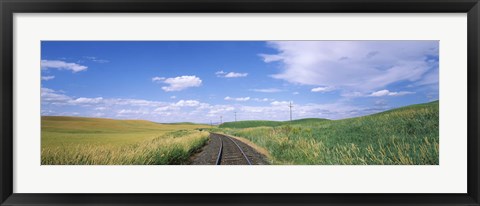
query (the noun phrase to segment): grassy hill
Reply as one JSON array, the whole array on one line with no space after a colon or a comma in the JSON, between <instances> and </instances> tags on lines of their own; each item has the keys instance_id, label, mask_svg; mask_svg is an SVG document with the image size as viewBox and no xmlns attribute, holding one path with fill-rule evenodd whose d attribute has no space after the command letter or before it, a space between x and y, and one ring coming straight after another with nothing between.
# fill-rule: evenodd
<instances>
[{"instance_id":1,"label":"grassy hill","mask_svg":"<svg viewBox=\"0 0 480 206\"><path fill-rule=\"evenodd\" d=\"M271 127L280 126L290 124L309 124L316 123L324 121L328 121L327 119L313 118L304 118L306 119L301 119L290 121L277 121L257 120L238 121L236 122L227 122L220 125L219 124L219 128L243 128L260 127L264 126Z\"/></svg>"},{"instance_id":2,"label":"grassy hill","mask_svg":"<svg viewBox=\"0 0 480 206\"><path fill-rule=\"evenodd\" d=\"M208 133L195 130L200 125L188 124L160 124L143 120L121 120L98 118L72 117L58 116L43 116L41 120L41 126L42 164L54 165L71 164L75 165L90 164L100 165L109 164L117 165L124 164L183 164L193 152L202 147L208 139ZM204 128L209 126L201 125Z\"/></svg>"},{"instance_id":3,"label":"grassy hill","mask_svg":"<svg viewBox=\"0 0 480 206\"><path fill-rule=\"evenodd\" d=\"M250 121L228 122L215 129L235 136L244 137L270 153L272 164L323 165L439 165L439 101L429 103L407 106L367 116L338 120L317 119L313 118L282 122L278 121ZM76 165L89 164L98 165L111 164L115 165L158 164L184 164L192 154L204 145L208 139L208 132L195 130L199 128L206 128L210 126L187 123L162 124L141 120L120 120L96 118L44 116L41 123L42 165Z\"/></svg>"},{"instance_id":4,"label":"grassy hill","mask_svg":"<svg viewBox=\"0 0 480 206\"><path fill-rule=\"evenodd\" d=\"M201 125L190 123L183 123L161 124L145 120L121 120L102 118L74 117L70 116L42 116L42 131L48 131L72 133L107 133L111 132L115 133L130 132L143 132L164 130L169 131L177 129L194 129L200 127L209 126L207 125Z\"/></svg>"},{"instance_id":5,"label":"grassy hill","mask_svg":"<svg viewBox=\"0 0 480 206\"><path fill-rule=\"evenodd\" d=\"M289 124L278 126L268 126L238 129L225 128L224 132L237 136L243 137L268 150L272 157L272 163L277 164L328 164L332 165L355 164L400 164L404 165L417 164L437 165L439 161L439 101L429 103L407 106L367 116L340 120L319 121L306 124Z\"/></svg>"}]
</instances>

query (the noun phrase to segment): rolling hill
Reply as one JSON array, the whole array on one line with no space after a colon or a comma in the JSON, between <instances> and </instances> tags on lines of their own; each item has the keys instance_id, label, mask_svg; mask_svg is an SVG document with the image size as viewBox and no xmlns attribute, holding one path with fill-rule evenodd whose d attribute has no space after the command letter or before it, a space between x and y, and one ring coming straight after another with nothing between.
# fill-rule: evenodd
<instances>
[{"instance_id":1,"label":"rolling hill","mask_svg":"<svg viewBox=\"0 0 480 206\"><path fill-rule=\"evenodd\" d=\"M142 120L121 120L97 118L55 116L43 116L41 120L41 143L42 147L41 160L43 165L136 165L159 164L185 164L190 156L203 146L208 139L208 132L195 130L200 127L209 127L205 125L187 124L160 124L153 122Z\"/></svg>"},{"instance_id":2,"label":"rolling hill","mask_svg":"<svg viewBox=\"0 0 480 206\"><path fill-rule=\"evenodd\" d=\"M289 121L278 121L258 120L251 120L232 122L226 122L220 125L219 124L219 128L243 128L260 127L264 126L271 127L280 126L288 124L308 124L321 122L325 121L329 121L328 119L314 118L306 118L304 119L300 119Z\"/></svg>"},{"instance_id":3,"label":"rolling hill","mask_svg":"<svg viewBox=\"0 0 480 206\"><path fill-rule=\"evenodd\" d=\"M366 164L371 165L439 165L439 101L433 102L407 106L366 116L339 120L305 121L309 124L280 124L272 126L264 125L247 128L223 128L223 132L236 136L246 138L257 145L266 149L271 155L273 164L293 164L348 165Z\"/></svg>"}]
</instances>

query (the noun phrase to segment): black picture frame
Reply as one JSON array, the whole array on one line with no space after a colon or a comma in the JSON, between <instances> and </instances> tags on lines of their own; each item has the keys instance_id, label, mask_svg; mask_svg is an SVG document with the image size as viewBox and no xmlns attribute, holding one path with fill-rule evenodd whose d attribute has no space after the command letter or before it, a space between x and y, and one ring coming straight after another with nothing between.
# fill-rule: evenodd
<instances>
[{"instance_id":1,"label":"black picture frame","mask_svg":"<svg viewBox=\"0 0 480 206\"><path fill-rule=\"evenodd\" d=\"M0 46L1 77L0 104L1 121L0 136L0 185L1 205L225 205L229 204L236 205L480 205L479 194L479 111L479 50L480 46L479 35L479 21L480 5L478 0L339 0L335 1L327 0L180 0L71 0L0 0L1 19ZM173 13L205 13L209 12L216 13L232 12L239 13L305 13L309 12L356 13L442 13L467 13L468 23L468 162L468 189L466 194L411 194L407 193L399 194L35 194L13 193L13 110L15 106L13 99L13 17L14 13L118 13L154 13L158 12Z\"/></svg>"}]
</instances>

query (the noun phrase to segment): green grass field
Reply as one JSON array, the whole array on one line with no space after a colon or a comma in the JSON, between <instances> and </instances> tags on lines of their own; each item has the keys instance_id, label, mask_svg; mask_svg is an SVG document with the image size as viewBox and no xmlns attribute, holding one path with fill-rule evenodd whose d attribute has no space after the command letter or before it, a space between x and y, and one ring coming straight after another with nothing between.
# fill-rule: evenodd
<instances>
[{"instance_id":1,"label":"green grass field","mask_svg":"<svg viewBox=\"0 0 480 206\"><path fill-rule=\"evenodd\" d=\"M260 127L264 126L269 127L273 127L292 124L305 125L318 123L319 122L328 121L327 119L313 118L305 118L307 119L302 119L290 121L275 121L257 120L243 121L231 122L227 122L220 125L219 124L219 128L245 128Z\"/></svg>"},{"instance_id":2,"label":"green grass field","mask_svg":"<svg viewBox=\"0 0 480 206\"><path fill-rule=\"evenodd\" d=\"M308 119L290 122L246 121L225 123L220 126L222 132L245 138L259 146L265 148L270 154L272 164L326 165L439 165L439 101L429 103L413 105L367 116L340 120Z\"/></svg>"},{"instance_id":3,"label":"green grass field","mask_svg":"<svg viewBox=\"0 0 480 206\"><path fill-rule=\"evenodd\" d=\"M210 127L206 125L186 124L160 124L152 122L140 120L118 120L94 118L43 116L42 119L41 142L42 146L41 155L41 159L42 165L138 165L161 164L185 164L193 153L204 145L208 139L208 132L202 132L195 129L200 128L206 128Z\"/></svg>"},{"instance_id":4,"label":"green grass field","mask_svg":"<svg viewBox=\"0 0 480 206\"><path fill-rule=\"evenodd\" d=\"M338 120L332 120L312 118L281 122L277 121L248 121L228 122L216 127L187 123L160 124L141 120L118 120L94 118L42 116L42 153L41 160L43 165L142 165L187 164L189 158L205 144L208 139L208 132L197 129L204 128L245 138L268 152L271 164L318 165L439 165L439 101L429 103L407 106L367 116Z\"/></svg>"}]
</instances>

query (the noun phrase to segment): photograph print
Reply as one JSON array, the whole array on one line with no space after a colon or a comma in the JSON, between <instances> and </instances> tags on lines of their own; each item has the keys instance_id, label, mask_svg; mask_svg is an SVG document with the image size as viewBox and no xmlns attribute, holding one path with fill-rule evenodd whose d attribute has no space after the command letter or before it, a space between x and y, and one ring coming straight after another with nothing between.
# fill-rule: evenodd
<instances>
[{"instance_id":1,"label":"photograph print","mask_svg":"<svg viewBox=\"0 0 480 206\"><path fill-rule=\"evenodd\" d=\"M307 41L42 41L40 69L41 77L41 165L439 165L439 40L370 40L328 41Z\"/></svg>"}]
</instances>

